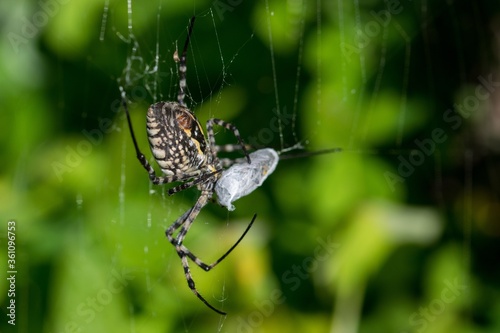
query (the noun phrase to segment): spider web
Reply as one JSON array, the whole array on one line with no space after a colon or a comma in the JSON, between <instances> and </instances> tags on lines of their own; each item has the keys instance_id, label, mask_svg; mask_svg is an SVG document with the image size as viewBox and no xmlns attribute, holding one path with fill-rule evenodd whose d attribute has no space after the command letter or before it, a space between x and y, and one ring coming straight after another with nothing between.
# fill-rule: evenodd
<instances>
[{"instance_id":1,"label":"spider web","mask_svg":"<svg viewBox=\"0 0 500 333\"><path fill-rule=\"evenodd\" d=\"M179 45L183 45L186 34L186 28L175 31L175 38L169 43L164 42L164 33L160 32L162 17L162 4L158 5L156 19L156 35L153 47L142 45L142 41L135 35L133 2L129 0L127 4L127 26L125 32L121 32L117 27L112 27L119 39L127 45L128 53L122 74L118 79L119 90L132 104L136 102L133 97L135 90L139 100L137 104L142 106L135 110L143 117L148 104L162 100L175 100L178 87L178 79L176 66L173 60L180 53ZM199 118L203 120L214 117L225 118L224 112L217 110L223 100L222 90L231 85L228 78L233 61L238 61L239 53L251 47L254 37L254 33L239 35L240 42L233 46L233 50L226 56L222 49L224 45L219 40L217 20L223 17L211 8L197 15L197 24L207 24L211 34L209 51L205 51L198 47L196 35L199 28L195 27L188 53L188 92L186 99ZM142 215L142 222L136 228L146 228L148 237L155 231L160 237L152 237L161 241L154 244L161 252L159 265L165 272L160 275L151 273L148 266L152 261L156 261L150 254L151 245L143 244L144 268L137 273L143 275L147 285L145 299L150 298L161 285L175 285L173 298L178 297L177 293L186 293L185 281L172 278L171 274L178 276L182 269L177 257L172 255L174 251L169 245L161 240L164 230L191 205L182 194L177 197L166 197L166 189L150 186L142 192L143 197L149 194L150 203ZM298 91L300 87L301 61L303 50L303 39L302 32L305 19L301 13L298 17L300 21L298 41L301 44L297 53L298 57L292 104L292 120L286 129L282 122L280 99L273 44L273 30L269 18L274 15L266 2L267 29L267 37L270 47L269 54L270 68L274 93L274 115L277 119L276 142L280 150L299 145L296 132L296 120L298 105ZM123 133L121 179L119 192L120 214L119 225L126 229L126 223L132 223L125 218L129 199L126 194L127 180L127 170L131 166L137 166L137 162L130 163L130 138L128 133ZM224 273L215 278L201 274L196 274L198 269L192 267L196 281L203 279L210 281L209 287L200 290L211 303L217 302L216 307L224 309L224 301L230 294L226 289L226 277ZM226 252L229 240L236 235L236 229L229 230L230 215L226 212L226 226L222 229L222 235L213 235L214 242L206 241L201 249L208 246L212 247L219 253ZM219 74L214 83L204 72L205 54L209 54L210 60L219 60ZM108 23L109 3L105 3L100 39L104 39ZM223 318L213 324L214 330L222 331L224 323ZM284 144L284 131L288 131L293 141L289 145ZM202 222L197 221L189 234L188 239L196 234L196 230ZM188 331L193 324L186 319L183 323L183 330ZM117 257L124 255L120 251L125 245L117 242ZM207 81L210 88L209 92L204 91L202 81ZM211 104L203 116L204 104ZM202 213L197 220L203 220L207 216ZM155 317L155 310L145 315ZM162 225L158 228L153 227L154 223ZM143 152L150 152L143 145ZM179 209L180 201L185 201ZM225 245L215 246L220 242ZM207 310L202 306L201 311Z\"/></svg>"},{"instance_id":2,"label":"spider web","mask_svg":"<svg viewBox=\"0 0 500 333\"><path fill-rule=\"evenodd\" d=\"M119 116L121 131L114 142L120 150L119 186L116 190L116 211L108 227L103 227L112 256L112 270L131 269L133 277L127 292L121 295L129 321L122 326L131 332L149 329L160 331L262 331L275 327L291 332L295 327L285 321L297 314L307 317L309 311L324 316L316 328L304 323L312 331L353 332L370 330L370 319L361 318L365 296L370 314L382 315L372 308L383 303L367 297L375 287L367 282L353 286L344 281L350 276L335 264L358 250L339 234L357 231L353 245L366 244L369 253L371 236L382 228L395 243L375 249L390 252L390 246L425 246L438 243L446 223L439 213L455 215L447 200L461 204L463 216L450 218L454 227L463 232L452 240L460 245L459 250L445 246L439 256L456 260L457 264L429 274L427 279L469 278L472 247L471 235L476 181L476 145L490 149L498 140L490 126L479 141L465 139L479 134L477 128L458 125L457 113L443 115L452 105L443 104L440 94L448 94L448 101L464 101L488 75L488 70L472 77L463 44L471 38L461 27L465 4L449 2L445 5L405 1L372 7L355 0L351 2L261 1L254 5L238 2L193 3L180 10L172 3L159 2L151 6L128 0L115 4L105 1L99 37L106 44L113 37L121 43L124 58L115 84L129 100L132 119L141 150L150 157L144 128L145 110L153 102L177 99L178 82L175 55L182 48L190 15L198 16L188 54L187 103L203 124L212 116L235 123L247 142L283 151L300 145L311 151L340 147L343 153L282 162L264 190L238 202L234 215L214 205L203 210L186 238L187 246L209 263L229 248L257 209L260 220L230 257L212 272L204 273L191 263L191 269L199 291L214 306L237 314L220 319L193 296L187 286L178 257L164 236L165 229L194 203L197 191L185 191L169 198L166 186L152 186L136 158L124 118ZM339 238L338 253L325 261L310 276L294 275L297 287L284 276L298 263L310 258L321 234ZM456 50L457 57L441 71L435 38L440 38L436 21L450 11L447 30L452 37L447 46ZM415 311L435 299L427 294L403 306L396 327L400 333L420 326L407 323ZM228 32L238 13L251 9L247 30ZM375 255L357 259L377 263L398 261L393 256ZM364 211L383 215L381 225L365 223ZM427 176L435 199L424 199L421 181ZM310 209L288 194L302 191L309 197ZM456 78L459 84L445 89L444 73ZM460 183L460 199L450 194L446 186ZM474 122L483 123L492 114L476 112ZM485 13L471 4L477 23ZM216 140L231 140L221 130ZM446 262L437 259L426 264L430 265ZM455 158L455 164L448 165L450 156ZM442 290L443 284L435 283L433 287ZM463 140L465 149L455 142ZM282 296L272 296L277 289ZM309 308L301 303L315 303ZM461 309L470 310L466 303Z\"/></svg>"},{"instance_id":3,"label":"spider web","mask_svg":"<svg viewBox=\"0 0 500 333\"><path fill-rule=\"evenodd\" d=\"M4 320L0 321L0 332L298 332L472 332L500 330L498 280L499 148L498 65L499 5L496 1L431 0L337 1L273 0L71 1L13 1L0 10L0 54L2 126L0 188L2 221L16 222L16 295L13 299L7 278L0 279L0 288ZM168 197L167 186L153 186L137 160L121 106L122 95L127 98L140 149L150 158L145 128L145 112L152 102L177 100L178 80L176 58L185 40L190 16L198 17L188 52L186 101L203 125L213 116L235 124L245 141L257 147L273 147L284 157L261 187L235 202L234 212L212 203L204 208L186 237L186 246L208 263L228 251L257 212L254 225L232 254L208 274L190 264L199 292L213 305L229 313L224 319L212 312L189 291L179 258L165 237L165 229L194 204L198 194L195 188ZM235 143L232 134L217 127L217 143ZM16 300L16 327L7 322L8 307ZM0 244L12 239L4 222L0 232ZM12 255L5 245L0 246L1 263ZM337 147L343 151L333 154L318 154ZM242 155L235 151L225 157L236 158Z\"/></svg>"},{"instance_id":4,"label":"spider web","mask_svg":"<svg viewBox=\"0 0 500 333\"><path fill-rule=\"evenodd\" d=\"M151 103L164 100L176 100L178 85L178 75L174 59L180 55L179 44L182 47L186 34L186 29L180 29L165 51L160 38L161 4L158 5L156 38L154 48L144 50L140 40L134 35L132 0L127 2L127 32L123 34L117 30L116 35L128 46L128 54L123 72L118 81L119 88L123 96L135 103L132 97L134 88L140 90L139 104L143 110ZM205 103L220 104L222 90L227 84L226 79L228 75L227 69L237 57L239 52L253 36L246 36L247 41L240 44L228 61L224 58L219 40L214 14L211 9L197 18L207 21L213 34L211 38L213 48L209 56L220 60L220 74L215 83L208 82L209 86L213 84L218 88L211 87L208 93L204 92L201 81L209 79L207 75L203 75L203 51L196 48L196 37L193 36L188 51L188 72L195 72L190 77L192 82L188 81L187 103L193 110ZM161 241L155 243L156 250L162 252L159 257L162 274L151 273L148 267L149 263L157 260L150 256L150 246L145 244L143 250L145 268L139 273L144 276L147 286L146 298L153 298L153 294L166 285L171 285L173 303L182 309L181 300L177 293L189 292L189 297L192 297L184 281L178 281L182 268L170 245ZM149 235L154 232L161 236L152 238L164 238L164 230L190 206L194 203L192 195L185 198L184 194L177 195L180 199L167 197L166 192L167 187L155 188L150 183L147 192L150 198L150 203L142 216ZM213 304L218 308L224 309L224 302L227 297L224 274L215 279L207 279L210 287L199 291ZM126 199L125 200L127 152L129 137L127 132L123 138L122 153L121 185L119 193L120 203L120 225L125 226ZM226 246L216 246L224 237L229 239L224 230L228 227L227 223L221 236L213 233L204 246L210 246L221 253L228 250ZM109 4L105 4L101 33L104 34ZM197 268L191 264L198 287L208 285L197 281L204 275L196 274ZM182 319L183 331L188 331L193 324L189 319ZM224 317L212 325L217 331L221 331L224 323ZM202 222L197 222L188 237L196 236L196 230ZM153 227L153 220L161 221L159 229ZM153 310L145 316L157 317L156 311ZM210 108L206 119L213 117L214 112ZM196 58L196 52L201 53L200 60ZM197 219L206 218L203 212ZM199 252L203 252L204 247L198 246ZM122 248L122 244L117 244L118 249ZM164 78L169 78L165 85ZM217 252L207 251L213 255ZM158 209L158 198L161 202ZM198 92L198 98L193 97ZM154 159L149 162L154 165ZM229 217L225 218L229 223ZM227 241L221 242L227 245ZM164 92L165 87L169 90ZM234 231L230 234L235 235Z\"/></svg>"}]
</instances>

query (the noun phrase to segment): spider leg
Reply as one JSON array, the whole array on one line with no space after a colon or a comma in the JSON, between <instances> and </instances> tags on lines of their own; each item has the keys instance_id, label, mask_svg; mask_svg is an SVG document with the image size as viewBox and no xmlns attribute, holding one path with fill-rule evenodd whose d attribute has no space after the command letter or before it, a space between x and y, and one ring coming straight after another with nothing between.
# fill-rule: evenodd
<instances>
[{"instance_id":1,"label":"spider leg","mask_svg":"<svg viewBox=\"0 0 500 333\"><path fill-rule=\"evenodd\" d=\"M223 146L217 146L215 140L215 136L213 130L213 125L216 124L227 129L232 131L239 143L239 145L233 145L242 150L247 159L247 160L250 165L250 158L248 154L246 146L242 139L238 130L234 125L223 120L213 118L208 120L206 124L207 134L207 138L209 142L211 149L216 153L218 147L225 147ZM226 145L226 148L232 148L235 150L231 145Z\"/></svg>"},{"instance_id":2,"label":"spider leg","mask_svg":"<svg viewBox=\"0 0 500 333\"><path fill-rule=\"evenodd\" d=\"M240 237L233 245L228 251L217 260L211 264L206 264L203 262L195 255L189 250L185 247L183 245L183 249L185 253L194 263L207 272L214 268L214 267L222 261L232 252L245 236L250 229L253 224L255 220L257 215L255 213L251 221L245 230Z\"/></svg>"},{"instance_id":3,"label":"spider leg","mask_svg":"<svg viewBox=\"0 0 500 333\"><path fill-rule=\"evenodd\" d=\"M238 144L228 144L224 145L216 145L215 144L214 149L216 153L221 152L231 152L240 150L244 150L248 151L251 150L255 150L253 149L255 148L248 144L244 144L243 146Z\"/></svg>"},{"instance_id":4,"label":"spider leg","mask_svg":"<svg viewBox=\"0 0 500 333\"><path fill-rule=\"evenodd\" d=\"M210 178L214 176L218 173L222 172L222 168L213 172L206 174L203 175L197 178L187 182L181 184L168 190L168 195L172 195L176 193L186 189L197 185L206 181Z\"/></svg>"},{"instance_id":5,"label":"spider leg","mask_svg":"<svg viewBox=\"0 0 500 333\"><path fill-rule=\"evenodd\" d=\"M180 258L188 285L192 292L208 307L214 311L222 315L226 315L226 313L213 307L198 291L190 271L188 258L189 256L184 249L186 249L182 244L185 237L191 226L202 208L206 205L211 194L210 192L202 192L202 193L195 205L174 222L166 231L166 235L169 240L175 247L176 252ZM179 228L181 229L176 237L173 237L173 233Z\"/></svg>"},{"instance_id":6,"label":"spider leg","mask_svg":"<svg viewBox=\"0 0 500 333\"><path fill-rule=\"evenodd\" d=\"M149 174L149 178L152 180L157 178L154 170L147 160L144 154L140 150L138 146L130 116L125 95L125 93L121 87L120 88L122 95L122 105L124 108L130 132L132 138L136 153L136 155L139 161ZM158 179L157 184L163 184L169 181L162 179Z\"/></svg>"},{"instance_id":7,"label":"spider leg","mask_svg":"<svg viewBox=\"0 0 500 333\"><path fill-rule=\"evenodd\" d=\"M186 79L186 75L187 67L186 65L187 51L191 36L195 20L195 16L193 16L190 21L188 30L188 34L184 46L179 62L178 73L179 71L179 90L177 99L179 104L186 107L185 101L184 103L185 91L187 86Z\"/></svg>"},{"instance_id":8,"label":"spider leg","mask_svg":"<svg viewBox=\"0 0 500 333\"><path fill-rule=\"evenodd\" d=\"M216 154L220 152L228 152L241 151L245 148L248 152L249 150L253 150L255 149L251 145L245 144L244 147L238 144L228 144L226 145L217 145L214 147L214 151ZM245 159L241 158L234 159L226 158L218 158L221 163L223 167L227 168L236 163L242 163L246 158Z\"/></svg>"},{"instance_id":9,"label":"spider leg","mask_svg":"<svg viewBox=\"0 0 500 333\"><path fill-rule=\"evenodd\" d=\"M239 158L235 159L225 158L219 158L219 160L223 167L227 168L233 165L233 164L246 162L247 161L246 158Z\"/></svg>"},{"instance_id":10,"label":"spider leg","mask_svg":"<svg viewBox=\"0 0 500 333\"><path fill-rule=\"evenodd\" d=\"M156 185L160 185L174 182L178 181L182 181L195 177L199 175L199 173L187 174L180 176L175 175L171 176L156 176L155 172L151 166L148 166L153 170L151 174L147 168L149 175L149 177L152 183ZM169 189L169 195L171 194ZM174 191L172 194L175 193Z\"/></svg>"},{"instance_id":11,"label":"spider leg","mask_svg":"<svg viewBox=\"0 0 500 333\"><path fill-rule=\"evenodd\" d=\"M198 215L201 210L208 202L212 195L211 191L203 191L194 206L187 211L171 225L167 229L165 233L168 239L172 245L176 246L181 246L186 234L189 230L192 224ZM176 237L173 236L174 232L182 226L182 228Z\"/></svg>"},{"instance_id":12,"label":"spider leg","mask_svg":"<svg viewBox=\"0 0 500 333\"><path fill-rule=\"evenodd\" d=\"M176 239L173 235L176 230L183 225L186 220L188 216L191 212L193 208L191 208L187 211L180 217L171 225L169 227L166 231L165 233L171 244L175 246L177 245L176 240Z\"/></svg>"}]
</instances>

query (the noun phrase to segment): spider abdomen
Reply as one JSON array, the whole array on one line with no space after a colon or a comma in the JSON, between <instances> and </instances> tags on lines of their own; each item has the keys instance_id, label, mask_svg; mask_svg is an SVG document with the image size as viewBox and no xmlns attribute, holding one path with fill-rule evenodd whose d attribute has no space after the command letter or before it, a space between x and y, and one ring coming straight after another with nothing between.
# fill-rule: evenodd
<instances>
[{"instance_id":1,"label":"spider abdomen","mask_svg":"<svg viewBox=\"0 0 500 333\"><path fill-rule=\"evenodd\" d=\"M201 169L206 162L206 143L203 131L198 121L189 109L174 102L159 102L150 106L147 115L147 132L151 150L155 159L163 172L168 175L176 175L194 172Z\"/></svg>"}]
</instances>

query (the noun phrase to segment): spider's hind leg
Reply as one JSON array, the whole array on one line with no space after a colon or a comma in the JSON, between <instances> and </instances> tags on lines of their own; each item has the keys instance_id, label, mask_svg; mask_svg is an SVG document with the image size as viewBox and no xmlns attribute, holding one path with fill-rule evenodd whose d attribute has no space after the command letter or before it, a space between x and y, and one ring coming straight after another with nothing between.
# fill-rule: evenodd
<instances>
[{"instance_id":1,"label":"spider's hind leg","mask_svg":"<svg viewBox=\"0 0 500 333\"><path fill-rule=\"evenodd\" d=\"M170 226L166 231L166 235L169 240L174 246L177 253L180 258L188 285L192 292L208 307L214 311L222 315L226 315L226 313L217 309L208 302L198 291L190 270L188 260L191 256L189 250L182 244L185 237L190 228L200 211L208 202L209 193L202 192L202 194L194 206L185 213ZM174 232L181 227L177 237L173 236Z\"/></svg>"},{"instance_id":2,"label":"spider's hind leg","mask_svg":"<svg viewBox=\"0 0 500 333\"><path fill-rule=\"evenodd\" d=\"M257 215L255 213L251 221L245 230L240 237L233 245L228 251L217 260L211 264L207 264L203 262L195 255L186 248L183 245L184 251L189 258L197 265L204 270L208 272L221 262L232 252L245 236L250 229L253 224L255 220Z\"/></svg>"},{"instance_id":3,"label":"spider's hind leg","mask_svg":"<svg viewBox=\"0 0 500 333\"><path fill-rule=\"evenodd\" d=\"M189 287L196 296L207 306L219 314L226 315L226 313L217 309L210 304L205 299L198 291L191 273L190 270L188 258L205 271L209 271L227 257L236 247L241 241L250 229L256 218L256 213L253 217L250 223L240 237L230 249L222 256L217 260L211 264L206 264L202 261L187 248L183 245L183 241L186 235L194 221L203 207L208 203L209 197L209 193L202 192L202 194L194 206L186 212L171 225L166 231L166 235L171 244L175 247L177 253L180 257L186 279ZM181 227L177 237L173 236L174 232Z\"/></svg>"}]
</instances>

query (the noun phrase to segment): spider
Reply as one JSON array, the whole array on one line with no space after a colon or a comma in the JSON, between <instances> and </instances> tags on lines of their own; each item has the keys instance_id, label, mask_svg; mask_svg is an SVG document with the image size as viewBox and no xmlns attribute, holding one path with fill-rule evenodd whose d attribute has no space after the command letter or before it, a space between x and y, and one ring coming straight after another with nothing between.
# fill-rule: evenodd
<instances>
[{"instance_id":1,"label":"spider","mask_svg":"<svg viewBox=\"0 0 500 333\"><path fill-rule=\"evenodd\" d=\"M226 158L222 159L217 156L217 152L230 152L238 150L242 151L249 165L251 161L247 151L247 147L241 138L238 129L232 124L219 119L209 119L206 124L207 137L193 112L189 109L184 101L186 86L186 55L196 17L192 17L189 24L188 31L181 57L173 56L178 63L179 89L176 102L159 102L151 105L147 112L147 131L150 148L155 159L164 175L158 177L154 170L138 147L130 117L125 96L122 89L122 102L138 160L148 173L153 184L160 185L175 182L182 183L168 190L169 196L196 185L201 193L193 207L189 209L172 224L166 231L166 236L175 249L181 261L189 288L204 304L214 311L222 315L227 313L214 307L198 292L190 270L188 258L207 273L223 260L239 244L251 227L256 218L256 213L244 232L232 247L216 261L211 264L204 263L183 244L185 238L191 226L203 207L212 200L214 189L224 170L236 162L242 163L241 159L231 160ZM215 124L233 132L239 144L221 145L216 145L213 128ZM178 230L177 236L173 234Z\"/></svg>"}]
</instances>

